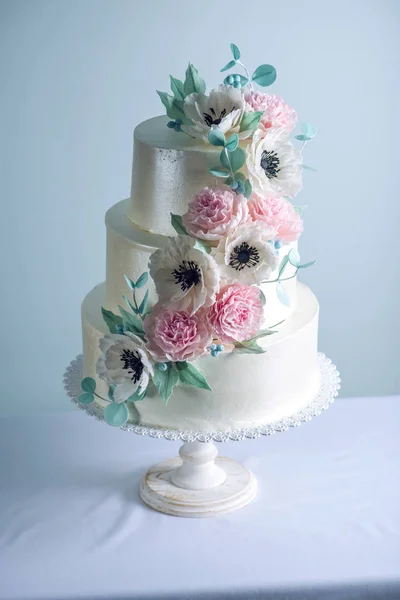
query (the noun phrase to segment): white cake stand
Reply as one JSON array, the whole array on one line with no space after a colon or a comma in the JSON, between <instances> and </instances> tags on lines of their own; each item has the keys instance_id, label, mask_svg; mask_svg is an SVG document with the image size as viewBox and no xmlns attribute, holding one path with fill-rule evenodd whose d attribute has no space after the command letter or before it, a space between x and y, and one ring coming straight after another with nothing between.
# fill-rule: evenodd
<instances>
[{"instance_id":1,"label":"white cake stand","mask_svg":"<svg viewBox=\"0 0 400 600\"><path fill-rule=\"evenodd\" d=\"M321 384L318 394L301 410L281 420L252 428L246 429L210 432L180 431L146 427L128 423L120 429L152 437L184 442L179 451L179 457L166 460L151 467L140 483L139 491L142 501L155 510L171 515L183 517L210 517L235 511L245 506L253 500L257 491L257 483L253 474L241 464L229 458L217 456L218 452L214 442L238 441L266 436L285 431L310 420L328 408L338 394L340 387L340 376L335 366L324 354L319 353L318 358L321 375ZM64 376L64 385L68 395L81 410L99 420L104 421L102 408L96 405L83 405L78 402L78 398L81 393L80 384L82 376L82 356L78 356L68 367Z\"/></svg>"}]
</instances>

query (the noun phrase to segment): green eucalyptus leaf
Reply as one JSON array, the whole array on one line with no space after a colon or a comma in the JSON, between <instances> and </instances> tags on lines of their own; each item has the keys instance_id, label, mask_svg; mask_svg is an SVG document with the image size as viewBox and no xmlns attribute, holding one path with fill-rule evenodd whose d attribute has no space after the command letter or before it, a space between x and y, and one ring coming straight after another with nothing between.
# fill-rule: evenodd
<instances>
[{"instance_id":1,"label":"green eucalyptus leaf","mask_svg":"<svg viewBox=\"0 0 400 600\"><path fill-rule=\"evenodd\" d=\"M94 393L96 388L96 382L93 378L89 377L85 377L81 382L81 389L85 392L90 393Z\"/></svg>"},{"instance_id":2,"label":"green eucalyptus leaf","mask_svg":"<svg viewBox=\"0 0 400 600\"><path fill-rule=\"evenodd\" d=\"M132 291L135 290L135 284L132 279L131 279L125 275L124 276L124 277L128 286L129 286Z\"/></svg>"},{"instance_id":3,"label":"green eucalyptus leaf","mask_svg":"<svg viewBox=\"0 0 400 600\"><path fill-rule=\"evenodd\" d=\"M315 126L310 123L302 123L300 126L302 133L309 139L311 139L316 136L317 132L317 130Z\"/></svg>"},{"instance_id":4,"label":"green eucalyptus leaf","mask_svg":"<svg viewBox=\"0 0 400 600\"><path fill-rule=\"evenodd\" d=\"M282 283L280 282L279 282L276 287L276 293L279 300L282 304L286 306L290 306L290 301L287 295Z\"/></svg>"},{"instance_id":5,"label":"green eucalyptus leaf","mask_svg":"<svg viewBox=\"0 0 400 600\"><path fill-rule=\"evenodd\" d=\"M299 206L295 206L294 204L294 209L296 213L300 216L302 216L306 210L307 209L307 205Z\"/></svg>"},{"instance_id":6,"label":"green eucalyptus leaf","mask_svg":"<svg viewBox=\"0 0 400 600\"><path fill-rule=\"evenodd\" d=\"M210 143L214 146L224 146L225 144L225 136L223 132L217 128L209 130L208 139Z\"/></svg>"},{"instance_id":7,"label":"green eucalyptus leaf","mask_svg":"<svg viewBox=\"0 0 400 600\"><path fill-rule=\"evenodd\" d=\"M128 307L135 315L139 314L139 311L137 310L126 296L127 295L124 295L122 296Z\"/></svg>"},{"instance_id":8,"label":"green eucalyptus leaf","mask_svg":"<svg viewBox=\"0 0 400 600\"><path fill-rule=\"evenodd\" d=\"M144 272L139 278L136 282L136 288L142 288L148 281L148 272Z\"/></svg>"},{"instance_id":9,"label":"green eucalyptus leaf","mask_svg":"<svg viewBox=\"0 0 400 600\"><path fill-rule=\"evenodd\" d=\"M78 398L79 403L84 405L88 405L94 402L94 397L93 393L88 392L84 392L86 393L81 394Z\"/></svg>"},{"instance_id":10,"label":"green eucalyptus leaf","mask_svg":"<svg viewBox=\"0 0 400 600\"><path fill-rule=\"evenodd\" d=\"M244 76L240 74L236 73L237 74L232 74L233 77L239 78L240 80L240 87L243 88L247 85L249 80ZM229 80L231 76L231 75L227 75L229 76L225 77L224 82L225 85L232 85Z\"/></svg>"},{"instance_id":11,"label":"green eucalyptus leaf","mask_svg":"<svg viewBox=\"0 0 400 600\"><path fill-rule=\"evenodd\" d=\"M141 320L131 313L127 311L122 307L118 306L120 312L123 320L123 324L126 329L140 337L144 337L144 332L142 322Z\"/></svg>"},{"instance_id":12,"label":"green eucalyptus leaf","mask_svg":"<svg viewBox=\"0 0 400 600\"><path fill-rule=\"evenodd\" d=\"M300 269L303 269L308 268L312 266L316 263L316 260L312 260L314 261L310 261L310 262L298 265L299 270Z\"/></svg>"},{"instance_id":13,"label":"green eucalyptus leaf","mask_svg":"<svg viewBox=\"0 0 400 600\"><path fill-rule=\"evenodd\" d=\"M206 90L206 85L203 79L199 75L198 70L194 67L192 63L190 63L186 71L186 76L184 84L184 91L186 95L194 93L204 94Z\"/></svg>"},{"instance_id":14,"label":"green eucalyptus leaf","mask_svg":"<svg viewBox=\"0 0 400 600\"><path fill-rule=\"evenodd\" d=\"M263 291L260 288L260 299L263 306L265 306L266 302L266 297Z\"/></svg>"},{"instance_id":15,"label":"green eucalyptus leaf","mask_svg":"<svg viewBox=\"0 0 400 600\"><path fill-rule=\"evenodd\" d=\"M221 163L226 169L230 170L230 164L226 149L222 149L220 155L220 159Z\"/></svg>"},{"instance_id":16,"label":"green eucalyptus leaf","mask_svg":"<svg viewBox=\"0 0 400 600\"><path fill-rule=\"evenodd\" d=\"M170 82L171 90L175 98L181 101L185 99L185 95L183 82L181 80L177 79L170 75Z\"/></svg>"},{"instance_id":17,"label":"green eucalyptus leaf","mask_svg":"<svg viewBox=\"0 0 400 600\"><path fill-rule=\"evenodd\" d=\"M317 172L318 171L314 168L310 166L305 165L304 163L302 166L303 169L308 170L313 172Z\"/></svg>"},{"instance_id":18,"label":"green eucalyptus leaf","mask_svg":"<svg viewBox=\"0 0 400 600\"><path fill-rule=\"evenodd\" d=\"M211 251L211 246L205 241L200 239L196 239L196 241L194 247L195 248L206 254L209 254Z\"/></svg>"},{"instance_id":19,"label":"green eucalyptus leaf","mask_svg":"<svg viewBox=\"0 0 400 600\"><path fill-rule=\"evenodd\" d=\"M258 67L254 72L252 76L252 80L259 85L265 87L271 85L276 80L277 74L275 68L271 65L263 64Z\"/></svg>"},{"instance_id":20,"label":"green eucalyptus leaf","mask_svg":"<svg viewBox=\"0 0 400 600\"><path fill-rule=\"evenodd\" d=\"M300 256L298 252L295 248L293 248L289 251L288 255L288 258L291 265L295 267L297 267L300 263Z\"/></svg>"},{"instance_id":21,"label":"green eucalyptus leaf","mask_svg":"<svg viewBox=\"0 0 400 600\"><path fill-rule=\"evenodd\" d=\"M264 111L255 111L253 112L244 112L240 125L240 132L249 131L254 131L256 130L261 119Z\"/></svg>"},{"instance_id":22,"label":"green eucalyptus leaf","mask_svg":"<svg viewBox=\"0 0 400 600\"><path fill-rule=\"evenodd\" d=\"M279 267L278 274L278 279L280 279L283 274L286 267L289 261L289 259L288 255L285 255L282 259L282 260Z\"/></svg>"},{"instance_id":23,"label":"green eucalyptus leaf","mask_svg":"<svg viewBox=\"0 0 400 600\"><path fill-rule=\"evenodd\" d=\"M179 375L176 369L173 368L171 363L166 363L167 367L166 371L162 371L158 369L154 369L153 382L156 387L163 402L166 404L171 396L175 387L179 380Z\"/></svg>"},{"instance_id":24,"label":"green eucalyptus leaf","mask_svg":"<svg viewBox=\"0 0 400 600\"><path fill-rule=\"evenodd\" d=\"M246 181L246 176L242 173L241 172L237 172L236 174L235 172L235 180L238 181L240 180L244 186Z\"/></svg>"},{"instance_id":25,"label":"green eucalyptus leaf","mask_svg":"<svg viewBox=\"0 0 400 600\"><path fill-rule=\"evenodd\" d=\"M217 177L226 178L230 176L230 171L222 169L220 167L216 167L208 170L213 175Z\"/></svg>"},{"instance_id":26,"label":"green eucalyptus leaf","mask_svg":"<svg viewBox=\"0 0 400 600\"><path fill-rule=\"evenodd\" d=\"M238 147L234 151L229 153L229 158L231 166L233 172L239 171L242 166L244 165L245 161L245 153L242 148Z\"/></svg>"},{"instance_id":27,"label":"green eucalyptus leaf","mask_svg":"<svg viewBox=\"0 0 400 600\"><path fill-rule=\"evenodd\" d=\"M225 146L228 151L229 152L233 152L238 147L239 141L239 137L235 132L228 140L225 145Z\"/></svg>"},{"instance_id":28,"label":"green eucalyptus leaf","mask_svg":"<svg viewBox=\"0 0 400 600\"><path fill-rule=\"evenodd\" d=\"M309 141L311 138L303 134L299 134L295 136L295 139L302 141Z\"/></svg>"},{"instance_id":29,"label":"green eucalyptus leaf","mask_svg":"<svg viewBox=\"0 0 400 600\"><path fill-rule=\"evenodd\" d=\"M116 315L103 307L101 307L101 310L104 322L105 322L109 330L112 334L118 333L116 326L122 326L123 322L122 318L118 315Z\"/></svg>"},{"instance_id":30,"label":"green eucalyptus leaf","mask_svg":"<svg viewBox=\"0 0 400 600\"><path fill-rule=\"evenodd\" d=\"M251 197L252 193L252 186L249 180L247 178L244 184L244 196L248 199Z\"/></svg>"},{"instance_id":31,"label":"green eucalyptus leaf","mask_svg":"<svg viewBox=\"0 0 400 600\"><path fill-rule=\"evenodd\" d=\"M236 61L240 59L241 55L239 48L235 44L231 43L230 46L232 53L233 57L235 60Z\"/></svg>"},{"instance_id":32,"label":"green eucalyptus leaf","mask_svg":"<svg viewBox=\"0 0 400 600\"><path fill-rule=\"evenodd\" d=\"M170 213L171 220L171 224L174 229L177 233L179 235L188 235L188 233L185 228L182 221L182 217L180 215L176 215L172 213Z\"/></svg>"},{"instance_id":33,"label":"green eucalyptus leaf","mask_svg":"<svg viewBox=\"0 0 400 600\"><path fill-rule=\"evenodd\" d=\"M108 393L108 397L111 402L114 402L114 395L115 385L110 385L109 388Z\"/></svg>"},{"instance_id":34,"label":"green eucalyptus leaf","mask_svg":"<svg viewBox=\"0 0 400 600\"><path fill-rule=\"evenodd\" d=\"M106 406L104 410L104 421L111 426L117 427L121 427L126 424L129 417L129 412L125 402L119 403L113 402Z\"/></svg>"},{"instance_id":35,"label":"green eucalyptus leaf","mask_svg":"<svg viewBox=\"0 0 400 600\"><path fill-rule=\"evenodd\" d=\"M236 65L236 60L231 60L219 71L222 72L226 71L230 69Z\"/></svg>"},{"instance_id":36,"label":"green eucalyptus leaf","mask_svg":"<svg viewBox=\"0 0 400 600\"><path fill-rule=\"evenodd\" d=\"M146 290L145 296L144 296L142 301L139 306L139 312L140 314L144 314L145 313L148 301L149 294L149 290Z\"/></svg>"},{"instance_id":37,"label":"green eucalyptus leaf","mask_svg":"<svg viewBox=\"0 0 400 600\"><path fill-rule=\"evenodd\" d=\"M241 353L254 354L260 354L265 353L265 350L259 346L256 340L252 341L237 342L233 345L237 351Z\"/></svg>"},{"instance_id":38,"label":"green eucalyptus leaf","mask_svg":"<svg viewBox=\"0 0 400 600\"><path fill-rule=\"evenodd\" d=\"M145 397L147 392L147 388L144 392L140 393L139 388L140 390L139 386L135 393L130 396L126 401L127 402L133 402L142 401Z\"/></svg>"},{"instance_id":39,"label":"green eucalyptus leaf","mask_svg":"<svg viewBox=\"0 0 400 600\"><path fill-rule=\"evenodd\" d=\"M176 362L175 365L177 369L180 381L184 384L189 385L194 387L208 390L212 391L206 379L202 373L193 365L187 362Z\"/></svg>"}]
</instances>

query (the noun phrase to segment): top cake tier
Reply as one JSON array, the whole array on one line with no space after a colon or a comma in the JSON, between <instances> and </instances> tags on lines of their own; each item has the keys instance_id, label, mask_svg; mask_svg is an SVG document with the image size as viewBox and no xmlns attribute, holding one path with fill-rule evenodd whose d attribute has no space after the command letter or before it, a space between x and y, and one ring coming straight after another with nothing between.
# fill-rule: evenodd
<instances>
[{"instance_id":1,"label":"top cake tier","mask_svg":"<svg viewBox=\"0 0 400 600\"><path fill-rule=\"evenodd\" d=\"M153 233L172 236L176 234L170 223L170 213L182 215L186 212L188 203L196 192L205 186L217 185L219 180L207 171L219 163L218 149L198 139L193 139L183 134L177 134L167 127L168 117L160 116L143 122L137 126L134 132L134 144L130 208L128 216L139 227Z\"/></svg>"}]
</instances>

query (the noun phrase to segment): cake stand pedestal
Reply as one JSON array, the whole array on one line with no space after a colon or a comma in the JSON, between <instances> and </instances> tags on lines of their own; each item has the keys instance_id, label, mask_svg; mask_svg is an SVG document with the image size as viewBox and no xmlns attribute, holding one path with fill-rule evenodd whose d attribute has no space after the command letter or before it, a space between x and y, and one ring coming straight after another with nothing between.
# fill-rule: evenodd
<instances>
[{"instance_id":1,"label":"cake stand pedestal","mask_svg":"<svg viewBox=\"0 0 400 600\"><path fill-rule=\"evenodd\" d=\"M304 408L283 419L248 429L208 432L167 430L128 423L120 429L142 435L184 442L179 451L179 457L166 460L151 467L141 481L139 489L140 496L144 503L156 510L171 515L185 517L209 517L232 512L245 506L256 497L257 483L253 474L241 464L231 459L217 456L217 448L213 442L238 441L266 436L285 431L310 420L329 407L337 395L340 388L340 376L335 366L324 354L319 353L318 357L321 379L319 392ZM103 409L96 404L82 405L77 401L81 392L80 383L82 376L82 356L78 356L69 366L64 376L64 385L69 396L80 409L103 422Z\"/></svg>"}]
</instances>

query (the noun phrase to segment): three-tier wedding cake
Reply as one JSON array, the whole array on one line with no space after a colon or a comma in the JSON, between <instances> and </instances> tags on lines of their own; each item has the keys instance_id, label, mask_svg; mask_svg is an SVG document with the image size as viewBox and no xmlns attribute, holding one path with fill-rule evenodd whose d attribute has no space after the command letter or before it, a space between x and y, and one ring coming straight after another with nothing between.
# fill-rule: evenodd
<instances>
[{"instance_id":1,"label":"three-tier wedding cake","mask_svg":"<svg viewBox=\"0 0 400 600\"><path fill-rule=\"evenodd\" d=\"M313 126L304 122L296 133L296 113L282 98L259 90L274 83L277 73L271 65L261 64L251 75L242 62L238 47L231 44L232 59L221 71L244 70L244 74L228 74L221 85L207 93L205 83L193 65L189 63L184 81L170 77L171 93L158 92L167 114L143 122L135 128L131 196L110 208L106 215L107 241L106 282L94 287L82 304L84 371L80 403L100 406L109 425L122 426L129 422L160 428L209 432L253 427L281 419L298 411L315 398L321 381L317 357L318 303L310 289L296 280L298 271L314 264L301 262L297 246L303 229L302 208L292 201L302 187L303 147L317 133Z\"/></svg>"}]
</instances>

